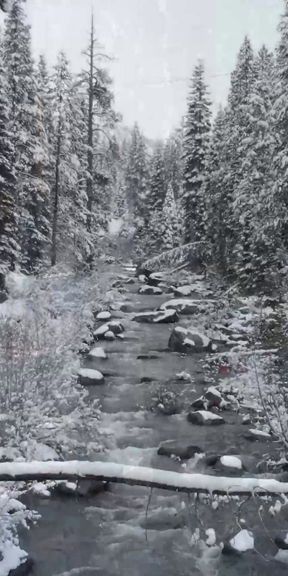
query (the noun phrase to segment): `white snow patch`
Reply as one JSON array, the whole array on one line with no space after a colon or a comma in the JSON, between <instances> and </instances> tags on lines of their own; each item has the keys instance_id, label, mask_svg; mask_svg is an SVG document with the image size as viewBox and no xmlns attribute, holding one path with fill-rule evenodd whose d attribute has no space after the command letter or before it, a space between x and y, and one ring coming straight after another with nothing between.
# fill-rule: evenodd
<instances>
[{"instance_id":1,"label":"white snow patch","mask_svg":"<svg viewBox=\"0 0 288 576\"><path fill-rule=\"evenodd\" d=\"M195 347L195 342L192 340L188 338L185 338L183 344L193 347Z\"/></svg>"},{"instance_id":2,"label":"white snow patch","mask_svg":"<svg viewBox=\"0 0 288 576\"><path fill-rule=\"evenodd\" d=\"M256 436L268 438L271 438L271 435L267 432L257 429L249 429L249 432L254 435Z\"/></svg>"},{"instance_id":3,"label":"white snow patch","mask_svg":"<svg viewBox=\"0 0 288 576\"><path fill-rule=\"evenodd\" d=\"M222 398L221 394L218 389L212 386L207 389L207 393L209 392L213 394L213 395L218 397L221 398Z\"/></svg>"},{"instance_id":4,"label":"white snow patch","mask_svg":"<svg viewBox=\"0 0 288 576\"><path fill-rule=\"evenodd\" d=\"M214 546L216 542L216 537L215 530L212 528L208 529L207 529L205 533L206 533L207 537L206 541L206 545L210 546Z\"/></svg>"},{"instance_id":5,"label":"white snow patch","mask_svg":"<svg viewBox=\"0 0 288 576\"><path fill-rule=\"evenodd\" d=\"M221 461L222 465L227 466L233 468L242 469L242 463L240 459L236 457L227 455L220 457L220 463Z\"/></svg>"},{"instance_id":6,"label":"white snow patch","mask_svg":"<svg viewBox=\"0 0 288 576\"><path fill-rule=\"evenodd\" d=\"M108 331L109 331L109 325L107 324L105 324L101 326L95 331L94 330L94 335L95 337L103 335Z\"/></svg>"},{"instance_id":7,"label":"white snow patch","mask_svg":"<svg viewBox=\"0 0 288 576\"><path fill-rule=\"evenodd\" d=\"M51 494L44 483L38 482L32 485L31 492L32 492L37 495L40 495L46 497L50 497L51 495Z\"/></svg>"},{"instance_id":8,"label":"white snow patch","mask_svg":"<svg viewBox=\"0 0 288 576\"><path fill-rule=\"evenodd\" d=\"M222 417L218 416L218 415L208 411L204 411L201 410L196 412L196 413L201 414L204 420L223 420Z\"/></svg>"},{"instance_id":9,"label":"white snow patch","mask_svg":"<svg viewBox=\"0 0 288 576\"><path fill-rule=\"evenodd\" d=\"M240 552L244 552L248 550L254 549L254 538L252 533L245 529L239 532L234 538L230 540L230 544L232 547Z\"/></svg>"},{"instance_id":10,"label":"white snow patch","mask_svg":"<svg viewBox=\"0 0 288 576\"><path fill-rule=\"evenodd\" d=\"M110 222L108 224L108 231L110 236L118 235L123 227L124 223L124 220L121 218L118 219L112 218Z\"/></svg>"},{"instance_id":11,"label":"white snow patch","mask_svg":"<svg viewBox=\"0 0 288 576\"><path fill-rule=\"evenodd\" d=\"M96 317L97 320L107 320L111 318L111 313L108 311L101 311L103 312L99 312Z\"/></svg>"},{"instance_id":12,"label":"white snow patch","mask_svg":"<svg viewBox=\"0 0 288 576\"><path fill-rule=\"evenodd\" d=\"M102 380L103 378L103 377L102 373L97 370L83 368L79 370L78 375L81 377L94 380Z\"/></svg>"},{"instance_id":13,"label":"white snow patch","mask_svg":"<svg viewBox=\"0 0 288 576\"><path fill-rule=\"evenodd\" d=\"M96 347L90 351L88 355L89 357L106 359L107 357L107 356L103 347Z\"/></svg>"},{"instance_id":14,"label":"white snow patch","mask_svg":"<svg viewBox=\"0 0 288 576\"><path fill-rule=\"evenodd\" d=\"M0 576L9 576L10 571L14 570L20 566L27 558L27 553L21 549L21 548L10 541L6 540L0 543L0 551L3 557L3 558L0 562Z\"/></svg>"},{"instance_id":15,"label":"white snow patch","mask_svg":"<svg viewBox=\"0 0 288 576\"><path fill-rule=\"evenodd\" d=\"M35 461L33 462L24 462L0 463L0 474L16 479L20 475L61 475L64 479L65 476L84 477L88 475L100 476L108 480L116 477L130 481L138 481L153 482L164 486L177 488L194 489L201 491L207 490L210 494L215 491L229 492L230 495L236 493L259 491L282 495L288 492L288 483L278 481L274 479L260 478L235 478L231 485L231 478L214 476L202 474L192 474L180 473L145 467L132 465L132 466L108 462L93 461L39 462ZM17 504L21 506L25 506L20 503Z\"/></svg>"},{"instance_id":16,"label":"white snow patch","mask_svg":"<svg viewBox=\"0 0 288 576\"><path fill-rule=\"evenodd\" d=\"M110 330L109 330L106 332L105 333L104 337L107 339L115 339L115 334Z\"/></svg>"},{"instance_id":17,"label":"white snow patch","mask_svg":"<svg viewBox=\"0 0 288 576\"><path fill-rule=\"evenodd\" d=\"M288 565L288 550L279 549L277 552L277 553L274 558L276 560L280 562Z\"/></svg>"}]
</instances>

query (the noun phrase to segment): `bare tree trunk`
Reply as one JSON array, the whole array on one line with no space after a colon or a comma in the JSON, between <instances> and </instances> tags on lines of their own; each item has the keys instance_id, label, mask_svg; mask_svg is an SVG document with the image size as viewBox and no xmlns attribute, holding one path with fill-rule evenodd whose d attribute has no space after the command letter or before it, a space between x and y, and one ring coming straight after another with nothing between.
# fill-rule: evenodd
<instances>
[{"instance_id":1,"label":"bare tree trunk","mask_svg":"<svg viewBox=\"0 0 288 576\"><path fill-rule=\"evenodd\" d=\"M100 481L126 484L186 493L200 493L228 495L233 496L237 495L241 496L254 494L261 495L275 495L288 494L288 482L282 482L273 477L269 478L247 478L242 477L236 478L222 477L200 474L185 474L139 466L124 465L112 463L81 461L73 461L61 462L42 462L0 463L0 481L25 481L66 480L89 479Z\"/></svg>"},{"instance_id":2,"label":"bare tree trunk","mask_svg":"<svg viewBox=\"0 0 288 576\"><path fill-rule=\"evenodd\" d=\"M57 254L57 239L58 217L59 195L60 166L61 148L62 137L61 122L59 122L57 141L56 161L55 176L55 191L53 209L52 232L52 239L51 262L51 266L54 266L56 264Z\"/></svg>"}]
</instances>

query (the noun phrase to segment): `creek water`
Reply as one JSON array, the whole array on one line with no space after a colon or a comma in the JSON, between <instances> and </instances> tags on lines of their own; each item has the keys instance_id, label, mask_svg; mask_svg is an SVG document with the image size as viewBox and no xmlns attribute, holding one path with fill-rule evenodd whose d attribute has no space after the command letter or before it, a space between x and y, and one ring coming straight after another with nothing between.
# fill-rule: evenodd
<instances>
[{"instance_id":1,"label":"creek water","mask_svg":"<svg viewBox=\"0 0 288 576\"><path fill-rule=\"evenodd\" d=\"M201 574L205 576L262 576L286 573L287 567L271 560L277 549L267 532L283 531L283 518L264 525L258 515L259 503L252 500L243 506L243 517L254 534L256 550L240 555L222 555L200 546L191 547L191 535L198 527L205 541L205 529L215 528L218 543L230 537L242 528L235 516L235 505L220 502L217 510L200 502L195 509L194 498L181 493L121 485L114 484L105 492L88 499L54 496L47 500L31 496L30 504L42 515L38 524L21 536L21 544L35 561L34 572L37 576L79 575L124 576L195 576ZM85 365L102 371L105 376L105 385L91 388L91 394L100 399L102 417L100 423L107 450L104 454L95 454L95 459L134 465L140 465L182 472L192 472L198 464L196 459L189 460L184 468L181 462L156 454L160 443L170 441L185 446L192 444L211 454L249 455L252 461L258 462L264 454L274 449L265 440L251 443L243 436L244 428L238 413L231 411L224 412L226 424L218 427L192 425L186 420L187 410L192 401L203 393L205 383L203 363L205 356L201 354L183 355L169 351L167 345L174 324L141 324L131 320L136 312L155 309L170 296L151 296L138 294L139 283L136 279L134 284L127 284L126 299L134 311L129 313L115 313L125 327L124 338L102 344L109 358L105 360L87 360ZM164 416L156 408L155 399L163 388L173 391L178 399L176 414ZM191 374L192 382L177 379L176 374L185 371ZM142 358L146 353L157 352L152 358ZM133 272L126 271L127 276L134 277Z\"/></svg>"}]
</instances>

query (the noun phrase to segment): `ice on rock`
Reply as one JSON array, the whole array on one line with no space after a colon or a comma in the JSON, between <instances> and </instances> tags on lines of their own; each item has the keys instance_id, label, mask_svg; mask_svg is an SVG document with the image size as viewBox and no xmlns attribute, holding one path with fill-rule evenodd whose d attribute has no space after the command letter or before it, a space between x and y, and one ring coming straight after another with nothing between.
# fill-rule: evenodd
<instances>
[{"instance_id":1,"label":"ice on rock","mask_svg":"<svg viewBox=\"0 0 288 576\"><path fill-rule=\"evenodd\" d=\"M104 383L104 377L102 373L97 370L83 368L79 370L78 375L80 379L80 383L83 385L87 385L100 384Z\"/></svg>"},{"instance_id":2,"label":"ice on rock","mask_svg":"<svg viewBox=\"0 0 288 576\"><path fill-rule=\"evenodd\" d=\"M234 456L225 455L220 458L220 461L222 465L232 468L242 469L242 463L240 459Z\"/></svg>"},{"instance_id":3,"label":"ice on rock","mask_svg":"<svg viewBox=\"0 0 288 576\"><path fill-rule=\"evenodd\" d=\"M111 317L111 313L108 311L101 311L103 312L99 312L96 317L97 320L109 320Z\"/></svg>"},{"instance_id":4,"label":"ice on rock","mask_svg":"<svg viewBox=\"0 0 288 576\"><path fill-rule=\"evenodd\" d=\"M216 537L215 530L212 528L208 529L207 529L205 533L206 533L207 537L206 541L206 545L210 546L214 546L216 542Z\"/></svg>"},{"instance_id":5,"label":"ice on rock","mask_svg":"<svg viewBox=\"0 0 288 576\"><path fill-rule=\"evenodd\" d=\"M230 543L231 547L240 552L245 552L245 551L254 549L254 539L253 534L246 529L242 529L234 538L231 539L229 543Z\"/></svg>"},{"instance_id":6,"label":"ice on rock","mask_svg":"<svg viewBox=\"0 0 288 576\"><path fill-rule=\"evenodd\" d=\"M104 349L101 347L96 347L89 352L88 356L93 358L97 358L106 359L107 357L107 356Z\"/></svg>"}]
</instances>

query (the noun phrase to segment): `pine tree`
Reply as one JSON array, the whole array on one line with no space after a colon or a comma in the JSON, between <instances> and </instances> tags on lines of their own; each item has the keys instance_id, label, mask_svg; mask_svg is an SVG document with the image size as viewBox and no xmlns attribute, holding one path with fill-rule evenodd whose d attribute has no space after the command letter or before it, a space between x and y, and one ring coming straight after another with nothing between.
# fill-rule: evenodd
<instances>
[{"instance_id":1,"label":"pine tree","mask_svg":"<svg viewBox=\"0 0 288 576\"><path fill-rule=\"evenodd\" d=\"M138 125L136 123L132 131L130 147L127 156L127 161L125 179L125 183L127 202L130 212L136 220L146 219L146 201L148 177L147 158L147 151L145 142L143 137L140 133Z\"/></svg>"},{"instance_id":2,"label":"pine tree","mask_svg":"<svg viewBox=\"0 0 288 576\"><path fill-rule=\"evenodd\" d=\"M72 115L71 110L72 80L67 59L65 54L62 50L58 56L52 81L53 86L52 95L53 123L54 132L53 147L53 153L55 161L54 168L54 174L52 192L53 201L52 212L52 240L51 265L54 266L57 260L59 241L59 236L60 230L65 239L64 244L65 248L71 246L73 231L71 228L72 223L69 217L72 198L71 197L71 189L74 189L77 182L77 166L73 163L72 148Z\"/></svg>"},{"instance_id":3,"label":"pine tree","mask_svg":"<svg viewBox=\"0 0 288 576\"><path fill-rule=\"evenodd\" d=\"M207 219L206 228L207 240L209 243L212 261L215 266L224 276L227 272L227 245L233 231L231 229L231 207L225 184L225 178L228 170L227 157L227 146L226 111L220 109L216 117L213 128L209 150L207 158L207 172L205 178L204 189Z\"/></svg>"},{"instance_id":4,"label":"pine tree","mask_svg":"<svg viewBox=\"0 0 288 576\"><path fill-rule=\"evenodd\" d=\"M277 81L275 90L276 94L274 108L275 112L277 139L274 162L277 175L275 181L274 189L278 199L278 202L282 204L281 219L282 235L284 244L287 250L288 244L288 157L287 151L288 149L288 0L285 0L285 10L280 22L278 29L280 33L280 40L278 45L276 54L277 74Z\"/></svg>"},{"instance_id":5,"label":"pine tree","mask_svg":"<svg viewBox=\"0 0 288 576\"><path fill-rule=\"evenodd\" d=\"M209 143L210 123L210 103L206 85L204 81L204 65L200 62L195 68L192 79L192 85L190 93L188 97L188 108L185 123L183 143L184 185L184 194L183 198L185 213L185 242L202 240L205 236L205 220L203 190L202 185L206 167L206 160Z\"/></svg>"},{"instance_id":6,"label":"pine tree","mask_svg":"<svg viewBox=\"0 0 288 576\"><path fill-rule=\"evenodd\" d=\"M147 206L149 214L156 212L160 213L163 207L165 199L166 194L167 186L165 175L164 150L162 142L156 144L156 146L151 160L150 169L150 173L149 186L147 196Z\"/></svg>"},{"instance_id":7,"label":"pine tree","mask_svg":"<svg viewBox=\"0 0 288 576\"><path fill-rule=\"evenodd\" d=\"M275 170L271 160L274 155L276 142L275 131L274 101L275 93L275 69L273 55L263 46L254 62L255 77L251 91L247 98L246 107L247 118L246 123L246 136L242 135L241 149L242 163L240 169L241 179L234 192L234 200L233 205L236 222L238 222L237 233L237 240L234 252L235 268L237 275L243 286L251 290L262 288L267 289L273 287L272 277L277 282L277 268L280 261L281 243L277 216L279 212L278 201L274 193Z\"/></svg>"},{"instance_id":8,"label":"pine tree","mask_svg":"<svg viewBox=\"0 0 288 576\"><path fill-rule=\"evenodd\" d=\"M183 132L182 128L177 130L176 130L170 135L165 144L164 153L165 172L166 190L168 187L169 183L171 183L173 190L175 199L178 200L182 197L183 166Z\"/></svg>"},{"instance_id":9,"label":"pine tree","mask_svg":"<svg viewBox=\"0 0 288 576\"><path fill-rule=\"evenodd\" d=\"M0 289L4 289L4 280L6 272L14 269L18 253L18 248L16 240L17 231L16 218L15 193L16 182L15 171L13 166L14 152L11 133L9 131L9 112L8 91L1 47L0 60L0 140L1 144L0 149L0 181L1 185L0 206Z\"/></svg>"},{"instance_id":10,"label":"pine tree","mask_svg":"<svg viewBox=\"0 0 288 576\"><path fill-rule=\"evenodd\" d=\"M49 240L49 224L47 214L47 208L49 204L49 189L42 176L43 165L46 161L46 137L43 125L41 104L38 97L31 55L31 46L30 29L26 22L21 0L14 0L11 11L6 22L4 41L4 56L8 81L9 99L11 106L11 129L13 133L15 152L14 160L16 169L17 185L17 206L19 214L19 239L22 255L22 267L28 272L37 271L44 250Z\"/></svg>"},{"instance_id":11,"label":"pine tree","mask_svg":"<svg viewBox=\"0 0 288 576\"><path fill-rule=\"evenodd\" d=\"M181 237L180 234L180 224L179 219L178 208L175 199L171 182L168 187L163 207L163 211L161 217L161 240L162 250L169 250L179 246Z\"/></svg>"}]
</instances>

